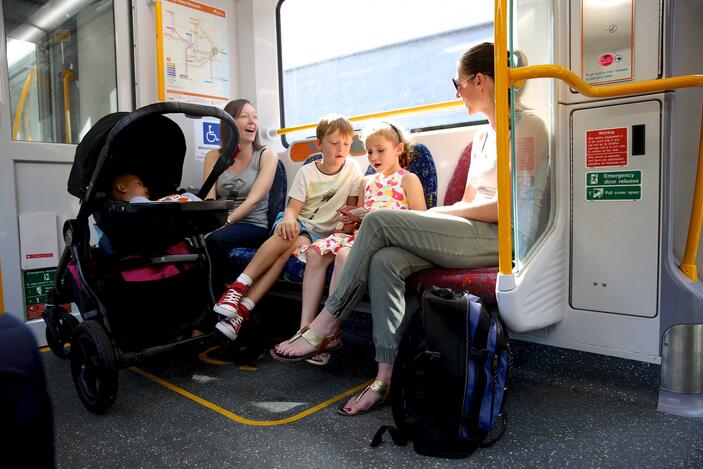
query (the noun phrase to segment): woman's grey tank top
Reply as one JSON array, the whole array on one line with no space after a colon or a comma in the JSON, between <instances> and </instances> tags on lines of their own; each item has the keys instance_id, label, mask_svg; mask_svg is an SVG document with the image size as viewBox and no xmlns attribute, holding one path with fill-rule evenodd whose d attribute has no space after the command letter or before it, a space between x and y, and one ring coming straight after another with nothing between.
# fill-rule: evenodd
<instances>
[{"instance_id":1,"label":"woman's grey tank top","mask_svg":"<svg viewBox=\"0 0 703 469\"><path fill-rule=\"evenodd\" d=\"M217 197L221 199L227 199L235 201L235 208L239 206L247 197L259 173L261 155L264 149L264 147L254 152L251 160L247 167L240 172L234 173L226 170L217 180L216 189ZM268 197L265 197L246 217L238 222L251 224L265 228L268 228Z\"/></svg>"}]
</instances>

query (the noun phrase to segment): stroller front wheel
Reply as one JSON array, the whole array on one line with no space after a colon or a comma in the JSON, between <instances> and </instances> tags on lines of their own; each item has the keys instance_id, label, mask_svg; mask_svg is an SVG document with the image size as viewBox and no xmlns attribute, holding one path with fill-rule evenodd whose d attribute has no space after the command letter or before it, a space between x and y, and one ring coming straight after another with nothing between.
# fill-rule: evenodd
<instances>
[{"instance_id":1,"label":"stroller front wheel","mask_svg":"<svg viewBox=\"0 0 703 469\"><path fill-rule=\"evenodd\" d=\"M70 357L70 349L65 346L70 345L73 332L79 324L78 319L60 307L53 307L53 309L49 310L43 315L46 325L46 337L48 346L53 353L60 358L67 359Z\"/></svg>"},{"instance_id":2,"label":"stroller front wheel","mask_svg":"<svg viewBox=\"0 0 703 469\"><path fill-rule=\"evenodd\" d=\"M100 414L105 412L113 404L116 397L118 386L118 376L115 355L110 340L102 326L93 320L87 320L76 327L71 348L71 365L73 381L79 397L86 408L92 412Z\"/></svg>"}]
</instances>

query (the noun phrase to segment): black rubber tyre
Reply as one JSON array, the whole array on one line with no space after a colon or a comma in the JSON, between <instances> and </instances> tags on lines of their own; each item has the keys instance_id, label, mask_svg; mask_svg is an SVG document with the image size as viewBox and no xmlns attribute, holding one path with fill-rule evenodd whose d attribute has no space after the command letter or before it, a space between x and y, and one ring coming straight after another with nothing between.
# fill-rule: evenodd
<instances>
[{"instance_id":1,"label":"black rubber tyre","mask_svg":"<svg viewBox=\"0 0 703 469\"><path fill-rule=\"evenodd\" d=\"M86 408L92 412L99 414L104 413L115 402L118 386L118 376L114 351L108 336L100 324L90 319L82 323L75 329L71 349L71 367L74 384L79 397Z\"/></svg>"},{"instance_id":2,"label":"black rubber tyre","mask_svg":"<svg viewBox=\"0 0 703 469\"><path fill-rule=\"evenodd\" d=\"M70 348L65 345L69 345L73 336L73 332L79 324L79 320L69 313L62 309L51 316L50 321L45 317L46 327L46 335L47 343L52 352L58 357L62 359L68 359L70 356Z\"/></svg>"}]
</instances>

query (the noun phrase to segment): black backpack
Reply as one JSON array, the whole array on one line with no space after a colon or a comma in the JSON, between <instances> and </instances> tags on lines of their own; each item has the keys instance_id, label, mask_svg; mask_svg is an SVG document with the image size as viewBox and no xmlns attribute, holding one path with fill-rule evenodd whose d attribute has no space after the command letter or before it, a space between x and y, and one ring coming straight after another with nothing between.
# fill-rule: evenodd
<instances>
[{"instance_id":1,"label":"black backpack","mask_svg":"<svg viewBox=\"0 0 703 469\"><path fill-rule=\"evenodd\" d=\"M376 448L382 441L382 435L388 430L396 444L405 445L412 440L416 452L424 455L457 458L468 457L476 448L490 446L502 436L508 422L504 408L507 391L507 382L511 360L507 333L497 313L487 311L477 296L433 287L422 294L420 307L400 345L392 377L391 401L395 426L381 426L370 444ZM492 438L486 442L490 432Z\"/></svg>"}]
</instances>

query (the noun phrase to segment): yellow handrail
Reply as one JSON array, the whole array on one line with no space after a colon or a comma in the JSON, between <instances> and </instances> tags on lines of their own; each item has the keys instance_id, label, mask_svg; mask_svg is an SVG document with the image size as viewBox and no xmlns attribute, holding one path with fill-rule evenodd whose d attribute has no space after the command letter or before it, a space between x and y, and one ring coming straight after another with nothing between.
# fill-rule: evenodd
<instances>
[{"instance_id":1,"label":"yellow handrail","mask_svg":"<svg viewBox=\"0 0 703 469\"><path fill-rule=\"evenodd\" d=\"M691 75L644 81L619 85L599 86L589 85L573 72L559 65L533 65L508 70L511 82L517 82L534 78L556 78L565 82L585 96L594 97L611 97L662 91L680 88L695 87L703 87L703 75Z\"/></svg>"},{"instance_id":2,"label":"yellow handrail","mask_svg":"<svg viewBox=\"0 0 703 469\"><path fill-rule=\"evenodd\" d=\"M663 91L680 88L695 87L703 87L703 75L691 75L601 87L588 84L570 70L558 65L541 65L527 66L513 69L509 68L506 60L507 50L505 46L506 36L506 0L495 0L495 64L496 86L496 122L498 171L499 239L499 269L501 274L507 275L512 273L512 241L510 235L511 221L510 217L511 197L509 170L509 155L508 108L502 104L503 98L507 99L507 95L510 84L534 78L557 78L567 83L585 96L594 97L611 97ZM694 282L698 281L696 261L703 220L703 119L698 156L697 170L687 242L682 263L679 267L682 272Z\"/></svg>"},{"instance_id":3,"label":"yellow handrail","mask_svg":"<svg viewBox=\"0 0 703 469\"><path fill-rule=\"evenodd\" d=\"M164 71L163 35L163 29L162 4L160 0L154 1L156 24L156 47L157 59L156 63L157 67L157 94L159 102L165 100Z\"/></svg>"},{"instance_id":4,"label":"yellow handrail","mask_svg":"<svg viewBox=\"0 0 703 469\"><path fill-rule=\"evenodd\" d=\"M29 92L29 87L36 74L36 68L32 68L28 74L18 101L17 109L13 126L13 140L17 140L19 135L19 125L23 115L24 107L28 92Z\"/></svg>"},{"instance_id":5,"label":"yellow handrail","mask_svg":"<svg viewBox=\"0 0 703 469\"><path fill-rule=\"evenodd\" d=\"M679 266L683 273L689 277L692 281L697 282L698 278L696 261L703 223L703 118L702 116L697 167L693 198L692 207L686 245L682 262Z\"/></svg>"},{"instance_id":6,"label":"yellow handrail","mask_svg":"<svg viewBox=\"0 0 703 469\"><path fill-rule=\"evenodd\" d=\"M71 120L71 106L70 83L75 77L75 75L70 69L63 69L63 91L64 109L65 131L65 143L72 143Z\"/></svg>"},{"instance_id":7,"label":"yellow handrail","mask_svg":"<svg viewBox=\"0 0 703 469\"><path fill-rule=\"evenodd\" d=\"M375 119L391 117L401 115L420 113L438 110L442 110L462 107L464 103L458 99L453 101L449 101L397 109L388 111L365 114L349 117L349 120L354 122ZM314 129L318 124L314 123L302 125L293 127L289 127L275 130L277 135L281 135L309 129Z\"/></svg>"}]
</instances>

